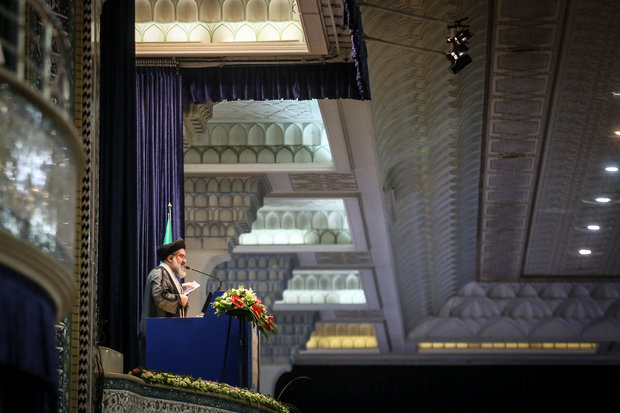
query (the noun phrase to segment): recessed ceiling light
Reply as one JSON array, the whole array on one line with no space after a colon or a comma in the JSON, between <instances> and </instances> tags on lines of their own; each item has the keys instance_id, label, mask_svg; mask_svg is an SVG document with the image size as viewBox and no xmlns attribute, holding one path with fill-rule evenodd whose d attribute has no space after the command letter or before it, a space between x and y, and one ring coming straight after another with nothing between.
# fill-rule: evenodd
<instances>
[{"instance_id":1,"label":"recessed ceiling light","mask_svg":"<svg viewBox=\"0 0 620 413\"><path fill-rule=\"evenodd\" d=\"M605 169L607 172L618 172L619 170L620 169L616 166L609 166L605 167Z\"/></svg>"},{"instance_id":2,"label":"recessed ceiling light","mask_svg":"<svg viewBox=\"0 0 620 413\"><path fill-rule=\"evenodd\" d=\"M614 130L614 134L617 136L620 136L620 130L616 130L615 132Z\"/></svg>"},{"instance_id":3,"label":"recessed ceiling light","mask_svg":"<svg viewBox=\"0 0 620 413\"><path fill-rule=\"evenodd\" d=\"M592 231L596 231L600 230L600 226L598 225L592 224L587 226L587 229Z\"/></svg>"},{"instance_id":4,"label":"recessed ceiling light","mask_svg":"<svg viewBox=\"0 0 620 413\"><path fill-rule=\"evenodd\" d=\"M584 255L588 255L592 254L592 251L589 249L581 249L577 252L579 252L579 254Z\"/></svg>"},{"instance_id":5,"label":"recessed ceiling light","mask_svg":"<svg viewBox=\"0 0 620 413\"><path fill-rule=\"evenodd\" d=\"M601 203L607 203L611 201L611 199L607 197L599 197L595 198L595 201Z\"/></svg>"},{"instance_id":6,"label":"recessed ceiling light","mask_svg":"<svg viewBox=\"0 0 620 413\"><path fill-rule=\"evenodd\" d=\"M615 96L619 96L620 98L620 92L612 92L612 95Z\"/></svg>"}]
</instances>

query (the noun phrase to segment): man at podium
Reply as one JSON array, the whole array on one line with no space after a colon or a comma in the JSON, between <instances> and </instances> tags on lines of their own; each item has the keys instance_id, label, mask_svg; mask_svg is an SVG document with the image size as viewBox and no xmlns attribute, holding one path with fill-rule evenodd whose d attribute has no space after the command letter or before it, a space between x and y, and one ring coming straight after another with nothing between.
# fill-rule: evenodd
<instances>
[{"instance_id":1,"label":"man at podium","mask_svg":"<svg viewBox=\"0 0 620 413\"><path fill-rule=\"evenodd\" d=\"M185 276L185 269L186 260L184 239L180 238L174 242L162 245L157 247L157 257L161 264L152 269L147 278L144 291L140 328L140 338L142 349L144 344L146 325L146 319L150 317L182 317L186 316L188 297L183 291L181 281Z\"/></svg>"}]
</instances>

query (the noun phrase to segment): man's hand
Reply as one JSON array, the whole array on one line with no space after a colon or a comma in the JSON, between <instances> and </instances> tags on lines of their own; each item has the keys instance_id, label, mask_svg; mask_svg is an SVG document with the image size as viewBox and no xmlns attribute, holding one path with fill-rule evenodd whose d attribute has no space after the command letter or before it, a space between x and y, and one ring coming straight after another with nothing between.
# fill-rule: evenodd
<instances>
[{"instance_id":1,"label":"man's hand","mask_svg":"<svg viewBox=\"0 0 620 413\"><path fill-rule=\"evenodd\" d=\"M180 301L182 306L185 307L187 305L188 301L188 296L184 294L181 294L180 297Z\"/></svg>"}]
</instances>

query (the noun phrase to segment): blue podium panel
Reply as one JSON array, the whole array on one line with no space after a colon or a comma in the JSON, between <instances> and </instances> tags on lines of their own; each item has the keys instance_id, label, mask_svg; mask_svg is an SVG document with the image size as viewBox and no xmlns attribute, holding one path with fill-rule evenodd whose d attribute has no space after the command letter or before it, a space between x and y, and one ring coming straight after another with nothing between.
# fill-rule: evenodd
<instances>
[{"instance_id":1,"label":"blue podium panel","mask_svg":"<svg viewBox=\"0 0 620 413\"><path fill-rule=\"evenodd\" d=\"M252 347L251 343L252 331L251 324L227 315L219 317L215 316L212 311L207 311L203 318L147 318L146 323L146 368L181 375L187 375L208 380L223 382L239 387L252 387Z\"/></svg>"}]
</instances>

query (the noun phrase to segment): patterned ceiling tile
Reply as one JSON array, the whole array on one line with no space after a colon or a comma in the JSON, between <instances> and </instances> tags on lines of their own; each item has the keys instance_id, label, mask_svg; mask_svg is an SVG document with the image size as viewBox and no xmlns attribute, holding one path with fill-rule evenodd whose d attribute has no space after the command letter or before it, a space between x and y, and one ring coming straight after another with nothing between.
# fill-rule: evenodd
<instances>
[{"instance_id":1,"label":"patterned ceiling tile","mask_svg":"<svg viewBox=\"0 0 620 413\"><path fill-rule=\"evenodd\" d=\"M348 173L298 173L289 175L289 176L294 192L357 192L358 188L355 175Z\"/></svg>"},{"instance_id":2,"label":"patterned ceiling tile","mask_svg":"<svg viewBox=\"0 0 620 413\"><path fill-rule=\"evenodd\" d=\"M321 265L338 266L368 266L372 265L372 259L369 253L363 252L351 253L327 252L315 253L317 263Z\"/></svg>"}]
</instances>

